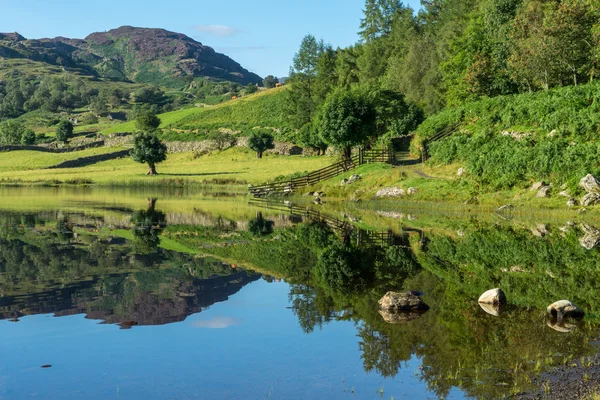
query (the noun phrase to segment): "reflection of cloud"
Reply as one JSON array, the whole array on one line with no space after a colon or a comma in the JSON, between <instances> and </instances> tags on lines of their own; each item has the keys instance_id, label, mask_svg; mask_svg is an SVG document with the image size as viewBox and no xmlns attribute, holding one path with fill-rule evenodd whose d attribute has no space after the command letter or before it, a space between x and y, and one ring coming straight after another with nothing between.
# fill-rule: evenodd
<instances>
[{"instance_id":1,"label":"reflection of cloud","mask_svg":"<svg viewBox=\"0 0 600 400\"><path fill-rule=\"evenodd\" d=\"M197 31L208 34L223 37L227 37L232 36L240 32L239 29L223 25L198 25L193 27Z\"/></svg>"},{"instance_id":2,"label":"reflection of cloud","mask_svg":"<svg viewBox=\"0 0 600 400\"><path fill-rule=\"evenodd\" d=\"M224 329L233 326L238 325L239 321L233 318L227 317L216 317L209 320L200 321L192 322L192 326L199 328L216 329Z\"/></svg>"}]
</instances>

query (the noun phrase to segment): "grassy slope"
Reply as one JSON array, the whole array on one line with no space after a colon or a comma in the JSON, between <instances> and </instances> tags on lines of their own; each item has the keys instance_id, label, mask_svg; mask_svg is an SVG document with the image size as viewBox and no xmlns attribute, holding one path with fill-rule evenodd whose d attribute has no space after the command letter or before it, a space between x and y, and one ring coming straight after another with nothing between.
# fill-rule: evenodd
<instances>
[{"instance_id":1,"label":"grassy slope","mask_svg":"<svg viewBox=\"0 0 600 400\"><path fill-rule=\"evenodd\" d=\"M49 167L58 164L62 162L95 155L110 153L120 149L115 148L96 148L70 153L48 153L33 151L16 151L0 153L0 174L4 177L15 174L15 171L23 171L38 170Z\"/></svg>"},{"instance_id":2,"label":"grassy slope","mask_svg":"<svg viewBox=\"0 0 600 400\"><path fill-rule=\"evenodd\" d=\"M298 171L308 171L321 168L333 162L333 158L325 157L281 156L269 155L260 160L256 159L255 154L248 149L234 148L221 152L217 152L195 159L192 153L170 154L168 160L156 166L161 175L154 177L144 176L147 170L145 166L134 162L129 158L108 161L81 168L50 170L31 169L33 164L42 167L55 164L56 157L43 163L35 160L41 154L30 154L25 152L5 153L0 154L0 166L0 180L30 182L59 180L90 179L95 183L105 185L122 185L135 184L148 185L190 182L195 183L222 181L235 181L239 183L261 183L275 178L281 175L288 175ZM71 158L90 154L81 152L67 154ZM51 157L64 156L51 154ZM29 154L24 159L23 154Z\"/></svg>"},{"instance_id":3,"label":"grassy slope","mask_svg":"<svg viewBox=\"0 0 600 400\"><path fill-rule=\"evenodd\" d=\"M265 91L215 106L190 108L166 113L159 116L162 121L161 128L165 129L169 128L185 130L209 130L221 128L246 129L258 126L265 127L286 127L287 125L282 101L286 88L278 88ZM116 125L102 131L105 135L117 133L135 132L135 122L128 122L123 124Z\"/></svg>"}]
</instances>

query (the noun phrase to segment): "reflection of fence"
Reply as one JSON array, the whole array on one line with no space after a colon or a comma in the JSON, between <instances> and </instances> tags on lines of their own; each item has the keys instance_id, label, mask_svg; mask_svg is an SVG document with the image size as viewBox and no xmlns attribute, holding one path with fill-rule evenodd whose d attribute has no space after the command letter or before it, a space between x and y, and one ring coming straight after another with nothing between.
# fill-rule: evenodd
<instances>
[{"instance_id":1,"label":"reflection of fence","mask_svg":"<svg viewBox=\"0 0 600 400\"><path fill-rule=\"evenodd\" d=\"M394 164L396 159L394 150L359 150L358 154L316 171L314 171L304 176L277 183L270 183L257 186L253 186L249 188L250 193L255 197L265 197L269 195L274 195L291 194L297 189L309 186L334 177L354 169L361 165L371 163L383 163Z\"/></svg>"},{"instance_id":2,"label":"reflection of fence","mask_svg":"<svg viewBox=\"0 0 600 400\"><path fill-rule=\"evenodd\" d=\"M412 230L403 230L402 234L396 234L391 231L373 231L361 229L348 222L320 212L308 207L300 207L278 202L275 202L264 199L252 199L249 204L275 211L289 212L293 219L298 222L302 222L307 220L317 222L322 222L345 237L351 239L355 240L358 245L370 244L382 247L396 246L407 247L409 246L407 234L412 231L418 232L422 235L422 231Z\"/></svg>"}]
</instances>

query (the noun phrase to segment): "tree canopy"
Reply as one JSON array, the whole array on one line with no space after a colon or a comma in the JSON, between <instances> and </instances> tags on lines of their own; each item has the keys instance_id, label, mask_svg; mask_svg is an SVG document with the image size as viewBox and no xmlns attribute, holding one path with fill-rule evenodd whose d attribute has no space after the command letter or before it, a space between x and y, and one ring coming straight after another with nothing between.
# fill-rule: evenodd
<instances>
[{"instance_id":1,"label":"tree canopy","mask_svg":"<svg viewBox=\"0 0 600 400\"><path fill-rule=\"evenodd\" d=\"M131 152L131 155L134 161L148 164L149 168L148 175L158 175L155 164L165 161L167 157L167 147L154 133L142 132L134 136L134 146Z\"/></svg>"}]
</instances>

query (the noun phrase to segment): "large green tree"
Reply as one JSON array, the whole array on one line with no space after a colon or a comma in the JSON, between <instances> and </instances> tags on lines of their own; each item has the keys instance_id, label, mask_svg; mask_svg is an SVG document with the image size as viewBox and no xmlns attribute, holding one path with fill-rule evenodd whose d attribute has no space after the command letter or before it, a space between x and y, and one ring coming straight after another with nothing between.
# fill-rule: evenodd
<instances>
[{"instance_id":1,"label":"large green tree","mask_svg":"<svg viewBox=\"0 0 600 400\"><path fill-rule=\"evenodd\" d=\"M254 131L248 138L248 147L252 150L256 152L257 158L261 159L265 151L271 149L275 149L274 141L274 137L269 133L265 131Z\"/></svg>"},{"instance_id":2,"label":"large green tree","mask_svg":"<svg viewBox=\"0 0 600 400\"><path fill-rule=\"evenodd\" d=\"M152 111L147 110L142 112L137 116L136 121L136 128L143 132L153 132L157 130L161 123L160 118L155 115Z\"/></svg>"},{"instance_id":3,"label":"large green tree","mask_svg":"<svg viewBox=\"0 0 600 400\"><path fill-rule=\"evenodd\" d=\"M367 91L361 88L351 89L352 90L338 89L329 96L320 111L316 124L320 135L326 143L342 151L346 158L350 157L352 147L366 144L377 134L376 125L377 112L371 96Z\"/></svg>"},{"instance_id":4,"label":"large green tree","mask_svg":"<svg viewBox=\"0 0 600 400\"><path fill-rule=\"evenodd\" d=\"M134 140L134 146L131 152L131 155L134 161L147 164L149 168L147 175L158 175L156 168L156 164L165 161L167 157L167 146L152 132L143 132L135 135Z\"/></svg>"},{"instance_id":5,"label":"large green tree","mask_svg":"<svg viewBox=\"0 0 600 400\"><path fill-rule=\"evenodd\" d=\"M64 143L67 143L70 138L72 137L74 129L73 123L67 120L62 120L64 121L60 121L56 128L56 137L57 141Z\"/></svg>"},{"instance_id":6,"label":"large green tree","mask_svg":"<svg viewBox=\"0 0 600 400\"><path fill-rule=\"evenodd\" d=\"M25 130L24 126L20 123L14 120L8 120L0 125L0 143L2 144L9 145L20 144L22 139L23 134Z\"/></svg>"}]
</instances>

